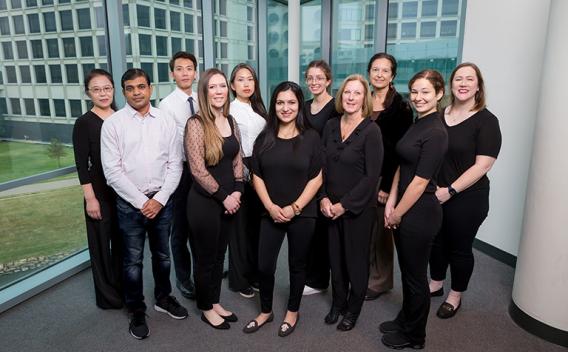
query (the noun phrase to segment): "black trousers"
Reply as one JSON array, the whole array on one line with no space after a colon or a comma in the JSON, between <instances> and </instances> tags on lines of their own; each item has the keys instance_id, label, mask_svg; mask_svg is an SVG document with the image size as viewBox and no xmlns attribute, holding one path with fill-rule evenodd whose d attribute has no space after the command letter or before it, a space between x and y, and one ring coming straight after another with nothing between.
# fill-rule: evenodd
<instances>
[{"instance_id":1,"label":"black trousers","mask_svg":"<svg viewBox=\"0 0 568 352\"><path fill-rule=\"evenodd\" d=\"M370 270L368 288L379 293L387 292L393 288L393 266L394 248L392 230L388 229L384 227L384 214L385 206L378 203L376 213L376 221L373 227L370 251Z\"/></svg>"},{"instance_id":2,"label":"black trousers","mask_svg":"<svg viewBox=\"0 0 568 352\"><path fill-rule=\"evenodd\" d=\"M276 266L279 252L285 235L287 234L288 238L288 257L290 284L290 290L287 310L296 313L299 309L305 282L306 271L306 261L311 240L312 239L316 220L312 218L295 217L288 223L281 224L275 223L268 216L261 219L260 231L259 252L259 267L261 310L264 314L272 312L272 305Z\"/></svg>"},{"instance_id":3,"label":"black trousers","mask_svg":"<svg viewBox=\"0 0 568 352\"><path fill-rule=\"evenodd\" d=\"M369 252L371 233L375 217L375 208L367 208L357 216L345 215L335 220L329 222L328 230L329 238L329 254L331 269L333 306L340 309L346 309L349 313L360 314L367 288L369 273Z\"/></svg>"},{"instance_id":4,"label":"black trousers","mask_svg":"<svg viewBox=\"0 0 568 352\"><path fill-rule=\"evenodd\" d=\"M190 286L192 266L192 260L189 248L189 227L187 217L187 200L190 187L192 182L192 178L186 161L184 164L180 182L172 197L173 201L173 216L170 240L176 278L184 287L189 288Z\"/></svg>"},{"instance_id":5,"label":"black trousers","mask_svg":"<svg viewBox=\"0 0 568 352\"><path fill-rule=\"evenodd\" d=\"M236 230L229 239L229 260L228 273L229 287L231 290L238 291L248 288L252 282L258 282L258 275L257 271L258 263L258 246L261 214L263 210L262 204L253 188L246 182L240 210L236 215Z\"/></svg>"},{"instance_id":6,"label":"black trousers","mask_svg":"<svg viewBox=\"0 0 568 352\"><path fill-rule=\"evenodd\" d=\"M96 302L97 306L104 309L115 308L121 308L123 304L122 273L122 253L123 249L122 238L118 225L115 200L107 201L98 198L101 210L102 220L97 220L93 219L85 212L88 247L94 283Z\"/></svg>"},{"instance_id":7,"label":"black trousers","mask_svg":"<svg viewBox=\"0 0 568 352\"><path fill-rule=\"evenodd\" d=\"M316 221L314 236L310 248L308 257L307 268L306 285L318 289L323 290L328 288L330 279L330 268L328 242L327 219L320 212Z\"/></svg>"},{"instance_id":8,"label":"black trousers","mask_svg":"<svg viewBox=\"0 0 568 352\"><path fill-rule=\"evenodd\" d=\"M472 250L473 242L479 228L487 216L489 209L489 189L482 189L460 193L443 204L443 220L441 229L434 241L430 261L430 273L432 279L440 281L445 279L448 266L451 272L451 286L452 290L460 292L466 291L474 268L474 258Z\"/></svg>"},{"instance_id":9,"label":"black trousers","mask_svg":"<svg viewBox=\"0 0 568 352\"><path fill-rule=\"evenodd\" d=\"M203 195L191 187L188 197L188 220L190 232L190 242L195 261L195 284L197 307L201 310L211 310L213 304L219 303L223 269L223 263L229 237L234 229L234 215L224 215L225 208L221 204L211 197Z\"/></svg>"},{"instance_id":10,"label":"black trousers","mask_svg":"<svg viewBox=\"0 0 568 352\"><path fill-rule=\"evenodd\" d=\"M434 194L423 194L413 206L403 217L399 228L395 231L394 238L402 277L403 299L402 309L395 320L403 327L402 331L412 342L423 343L425 339L425 334L430 305L430 295L427 275L428 261L433 240L440 228L442 220L442 209Z\"/></svg>"}]
</instances>

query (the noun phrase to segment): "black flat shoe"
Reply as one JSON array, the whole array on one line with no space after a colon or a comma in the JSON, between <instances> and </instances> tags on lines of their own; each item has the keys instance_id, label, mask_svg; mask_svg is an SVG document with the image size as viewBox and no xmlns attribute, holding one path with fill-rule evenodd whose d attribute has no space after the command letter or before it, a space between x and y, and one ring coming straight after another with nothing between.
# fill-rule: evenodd
<instances>
[{"instance_id":1,"label":"black flat shoe","mask_svg":"<svg viewBox=\"0 0 568 352\"><path fill-rule=\"evenodd\" d=\"M278 332L278 336L283 337L285 337L293 333L293 332L298 324L300 315L298 313L296 321L294 325L292 325L287 322L282 322L282 324L281 324Z\"/></svg>"},{"instance_id":2,"label":"black flat shoe","mask_svg":"<svg viewBox=\"0 0 568 352\"><path fill-rule=\"evenodd\" d=\"M338 325L337 324L337 329L341 331L349 331L353 329L355 327L357 319L359 314L348 312L347 311Z\"/></svg>"},{"instance_id":3,"label":"black flat shoe","mask_svg":"<svg viewBox=\"0 0 568 352\"><path fill-rule=\"evenodd\" d=\"M402 327L395 321L385 321L379 325L379 329L381 333L385 334L398 332L402 330Z\"/></svg>"},{"instance_id":4,"label":"black flat shoe","mask_svg":"<svg viewBox=\"0 0 568 352\"><path fill-rule=\"evenodd\" d=\"M430 292L430 296L433 297L439 297L444 295L444 289L442 286L441 288L433 292Z\"/></svg>"},{"instance_id":5,"label":"black flat shoe","mask_svg":"<svg viewBox=\"0 0 568 352\"><path fill-rule=\"evenodd\" d=\"M330 325L334 324L338 322L340 316L344 314L344 310L334 307L332 307L329 313L325 316L324 321L326 324Z\"/></svg>"},{"instance_id":6,"label":"black flat shoe","mask_svg":"<svg viewBox=\"0 0 568 352\"><path fill-rule=\"evenodd\" d=\"M455 307L451 304L447 302L442 303L438 310L436 314L439 318L443 319L447 319L453 317L461 307L461 299L460 302L457 307Z\"/></svg>"},{"instance_id":7,"label":"black flat shoe","mask_svg":"<svg viewBox=\"0 0 568 352\"><path fill-rule=\"evenodd\" d=\"M267 319L263 324L259 324L256 320L252 320L243 328L243 332L246 333L253 333L259 330L264 325L273 321L274 317L273 313L271 313L269 317Z\"/></svg>"},{"instance_id":8,"label":"black flat shoe","mask_svg":"<svg viewBox=\"0 0 568 352\"><path fill-rule=\"evenodd\" d=\"M424 342L420 343L411 341L406 336L399 332L393 333L388 333L384 335L381 340L384 345L390 348L395 349L411 348L414 349L424 349Z\"/></svg>"},{"instance_id":9,"label":"black flat shoe","mask_svg":"<svg viewBox=\"0 0 568 352\"><path fill-rule=\"evenodd\" d=\"M238 321L238 317L233 313L231 315L227 316L219 315L227 322L233 323Z\"/></svg>"},{"instance_id":10,"label":"black flat shoe","mask_svg":"<svg viewBox=\"0 0 568 352\"><path fill-rule=\"evenodd\" d=\"M213 328L223 330L230 329L230 324L226 321L224 321L218 325L214 325L205 317L204 313L202 313L201 318L202 321L206 323Z\"/></svg>"}]
</instances>

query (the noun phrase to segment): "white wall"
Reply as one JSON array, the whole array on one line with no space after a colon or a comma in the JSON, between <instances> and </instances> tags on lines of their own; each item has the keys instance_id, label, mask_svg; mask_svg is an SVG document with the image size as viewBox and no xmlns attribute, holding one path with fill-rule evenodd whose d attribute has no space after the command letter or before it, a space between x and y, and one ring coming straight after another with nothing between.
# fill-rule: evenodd
<instances>
[{"instance_id":1,"label":"white wall","mask_svg":"<svg viewBox=\"0 0 568 352\"><path fill-rule=\"evenodd\" d=\"M467 4L462 61L471 61L479 66L484 76L488 98L488 108L499 118L503 139L503 145L498 159L489 175L491 181L490 204L489 216L478 233L477 238L513 255L517 255L522 227L527 183L533 144L533 133L537 115L543 59L547 30L550 1L510 0L468 0Z\"/></svg>"}]
</instances>

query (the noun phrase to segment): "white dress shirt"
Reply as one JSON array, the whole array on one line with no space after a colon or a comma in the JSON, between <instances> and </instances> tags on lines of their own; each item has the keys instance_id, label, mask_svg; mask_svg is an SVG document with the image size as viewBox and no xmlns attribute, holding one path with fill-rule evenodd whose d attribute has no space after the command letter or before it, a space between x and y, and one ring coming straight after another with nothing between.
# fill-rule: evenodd
<instances>
[{"instance_id":1,"label":"white dress shirt","mask_svg":"<svg viewBox=\"0 0 568 352\"><path fill-rule=\"evenodd\" d=\"M199 112L199 107L197 98L197 94L188 95L177 86L176 89L158 103L159 109L163 111L175 120L179 137L180 135L180 149L182 153L183 159L185 161L184 143L183 142L185 130L187 120L192 116L188 99L192 97L193 101L193 105L195 113Z\"/></svg>"},{"instance_id":2,"label":"white dress shirt","mask_svg":"<svg viewBox=\"0 0 568 352\"><path fill-rule=\"evenodd\" d=\"M256 139L264 127L266 123L265 119L254 111L250 104L242 102L235 98L230 105L230 113L235 119L240 130L241 138L241 143L244 157L248 157L252 156L253 147Z\"/></svg>"},{"instance_id":3,"label":"white dress shirt","mask_svg":"<svg viewBox=\"0 0 568 352\"><path fill-rule=\"evenodd\" d=\"M124 108L111 115L103 124L101 135L101 157L103 169L107 182L117 193L121 197L140 210L149 198L144 194L158 192L152 197L164 206L179 183L182 170L182 162L179 138L174 121L157 108L151 107L148 113L143 116L127 104Z\"/></svg>"}]
</instances>

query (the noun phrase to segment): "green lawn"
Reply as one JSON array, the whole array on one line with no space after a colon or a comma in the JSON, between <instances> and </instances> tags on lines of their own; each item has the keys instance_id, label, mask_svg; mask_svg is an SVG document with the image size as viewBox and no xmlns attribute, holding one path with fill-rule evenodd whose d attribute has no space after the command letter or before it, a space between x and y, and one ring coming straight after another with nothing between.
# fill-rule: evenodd
<instances>
[{"instance_id":1,"label":"green lawn","mask_svg":"<svg viewBox=\"0 0 568 352\"><path fill-rule=\"evenodd\" d=\"M31 143L17 142L0 141L0 183L52 170L58 169L57 160L49 157L46 152L48 145ZM61 158L61 167L69 166L74 164L74 159L72 147L65 147L66 155Z\"/></svg>"},{"instance_id":2,"label":"green lawn","mask_svg":"<svg viewBox=\"0 0 568 352\"><path fill-rule=\"evenodd\" d=\"M20 259L38 256L47 256L79 249L86 247L86 238L83 208L82 191L78 185L44 192L4 198L0 198L0 263L12 262Z\"/></svg>"}]
</instances>

